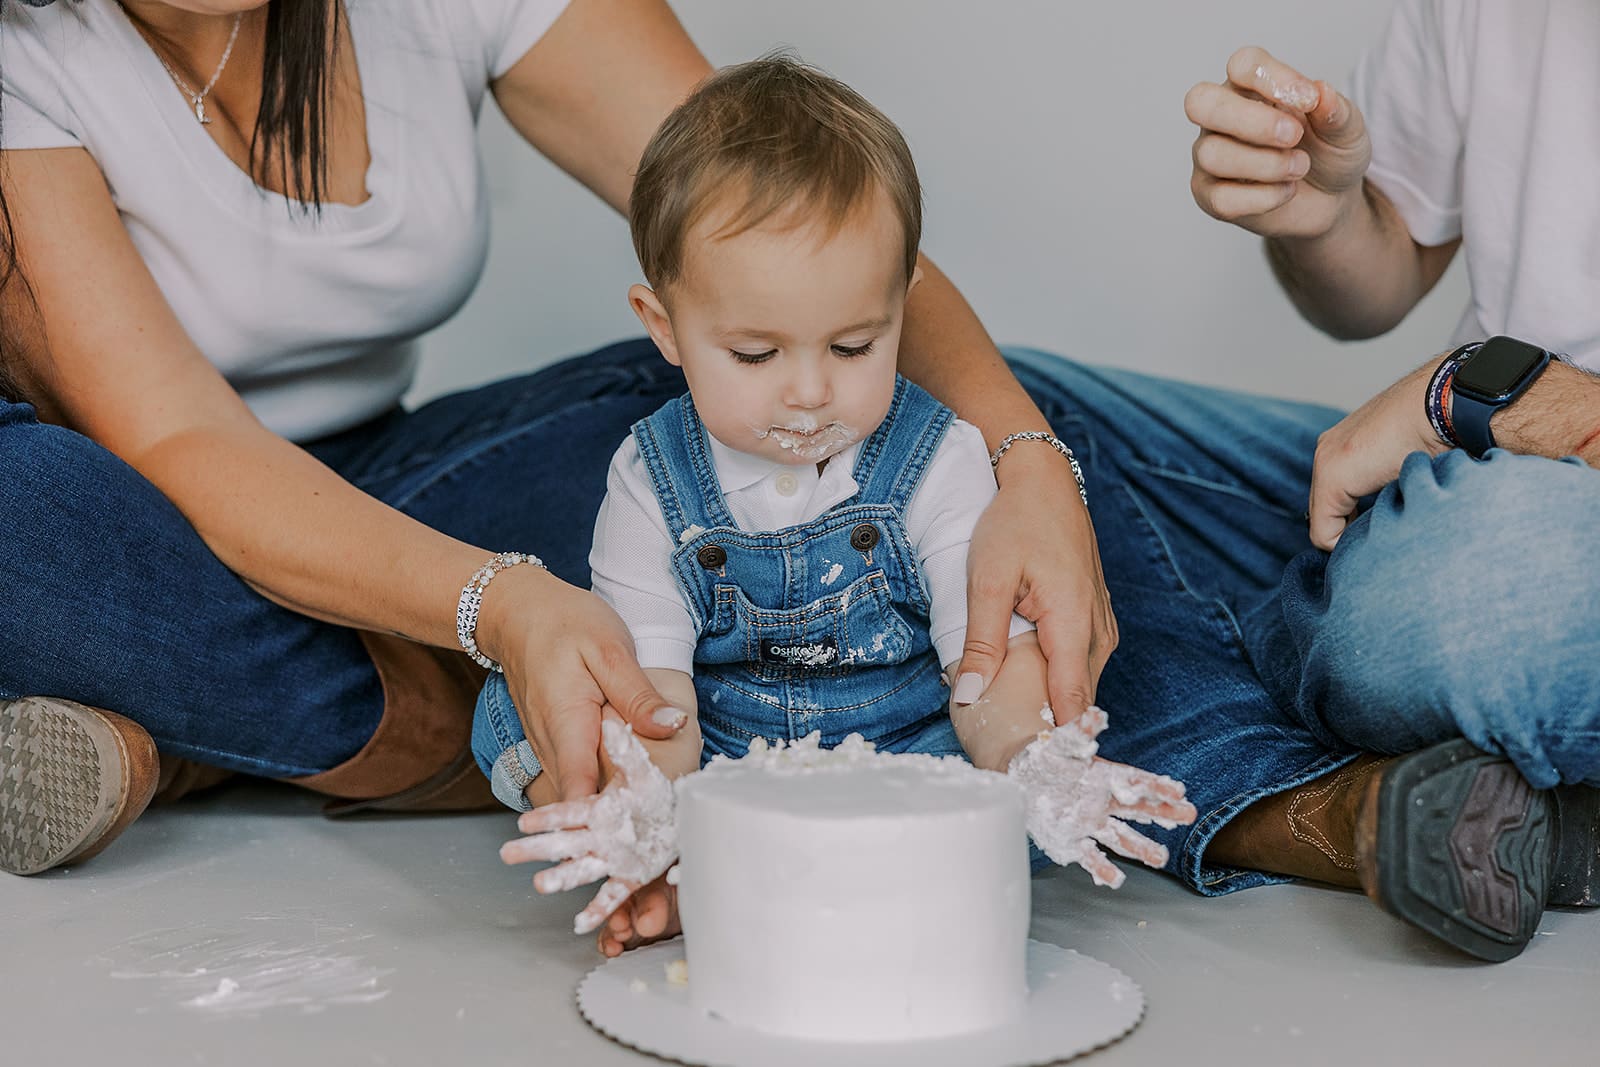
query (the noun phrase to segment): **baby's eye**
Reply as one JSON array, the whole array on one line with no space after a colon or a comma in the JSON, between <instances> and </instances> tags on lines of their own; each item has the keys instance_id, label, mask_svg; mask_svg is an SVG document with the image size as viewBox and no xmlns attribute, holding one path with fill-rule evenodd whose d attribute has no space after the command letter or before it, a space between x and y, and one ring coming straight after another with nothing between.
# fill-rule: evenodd
<instances>
[{"instance_id":1,"label":"baby's eye","mask_svg":"<svg viewBox=\"0 0 1600 1067\"><path fill-rule=\"evenodd\" d=\"M831 347L834 354L847 359L863 356L871 352L874 346L875 341L869 341L860 345L852 346L836 344Z\"/></svg>"},{"instance_id":2,"label":"baby's eye","mask_svg":"<svg viewBox=\"0 0 1600 1067\"><path fill-rule=\"evenodd\" d=\"M764 363L774 357L777 353L776 349L771 349L760 352L747 352L730 349L728 353L738 362L751 365Z\"/></svg>"}]
</instances>

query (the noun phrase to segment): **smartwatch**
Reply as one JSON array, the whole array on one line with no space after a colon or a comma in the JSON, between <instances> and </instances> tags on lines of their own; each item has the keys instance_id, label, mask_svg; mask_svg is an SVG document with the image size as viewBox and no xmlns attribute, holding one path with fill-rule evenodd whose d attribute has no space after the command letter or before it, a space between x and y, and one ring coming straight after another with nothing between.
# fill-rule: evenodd
<instances>
[{"instance_id":1,"label":"smartwatch","mask_svg":"<svg viewBox=\"0 0 1600 1067\"><path fill-rule=\"evenodd\" d=\"M1452 402L1450 422L1463 449L1475 458L1480 458L1496 444L1489 424L1494 413L1512 403L1534 383L1553 358L1549 352L1535 345L1506 336L1490 337L1460 362L1451 381Z\"/></svg>"}]
</instances>

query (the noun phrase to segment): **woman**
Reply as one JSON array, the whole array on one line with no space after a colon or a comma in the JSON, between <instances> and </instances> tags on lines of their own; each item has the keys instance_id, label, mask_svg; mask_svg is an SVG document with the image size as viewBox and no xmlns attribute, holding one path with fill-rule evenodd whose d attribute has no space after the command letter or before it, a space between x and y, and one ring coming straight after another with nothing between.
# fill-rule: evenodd
<instances>
[{"instance_id":1,"label":"woman","mask_svg":"<svg viewBox=\"0 0 1600 1067\"><path fill-rule=\"evenodd\" d=\"M294 781L336 797L393 807L461 807L487 799L465 749L472 697L483 676L463 648L504 669L552 795L585 796L598 786L599 709L608 702L651 737L671 732L618 619L579 585L609 444L683 385L642 342L404 411L397 406L415 365L414 339L460 306L482 268L488 223L473 123L487 89L522 136L618 210L626 204L635 160L659 120L709 68L661 0L80 0L5 12L0 60L5 82L4 162L17 251L29 285L5 291L9 365L47 422L19 404L0 406L0 506L9 543L0 561L0 726L12 766L0 779L0 868L26 874L93 853L136 817L155 783L149 738L166 758ZM962 673L993 678L1014 602L1039 620L1057 708L1082 710L1116 637L1087 516L1064 458L1037 443L1012 450L975 545L973 618ZM982 428L994 448L1010 433L1048 428L952 285L926 261L903 341L905 371ZM502 549L537 551L550 568L499 560L483 585L474 576ZM48 833L19 812L49 808Z\"/></svg>"}]
</instances>

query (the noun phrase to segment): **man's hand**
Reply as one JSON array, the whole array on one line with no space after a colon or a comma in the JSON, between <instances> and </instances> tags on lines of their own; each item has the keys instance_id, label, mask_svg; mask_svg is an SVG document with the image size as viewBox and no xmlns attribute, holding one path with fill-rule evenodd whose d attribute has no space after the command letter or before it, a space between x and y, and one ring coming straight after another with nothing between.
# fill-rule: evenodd
<instances>
[{"instance_id":1,"label":"man's hand","mask_svg":"<svg viewBox=\"0 0 1600 1067\"><path fill-rule=\"evenodd\" d=\"M1266 237L1319 237L1329 232L1354 200L1359 202L1372 148L1359 110L1325 82L1314 82L1255 46L1237 50L1229 59L1224 82L1196 84L1185 97L1185 113L1201 130L1194 144L1191 189L1197 204L1208 214Z\"/></svg>"},{"instance_id":2,"label":"man's hand","mask_svg":"<svg viewBox=\"0 0 1600 1067\"><path fill-rule=\"evenodd\" d=\"M540 893L560 892L604 878L608 880L574 922L578 934L594 931L638 889L664 874L677 856L674 789L627 726L616 719L607 719L602 726L606 750L616 770L604 791L581 800L552 804L521 815L518 829L531 836L505 843L500 852L503 861L510 864L541 860L559 863L536 874L533 887Z\"/></svg>"},{"instance_id":3,"label":"man's hand","mask_svg":"<svg viewBox=\"0 0 1600 1067\"><path fill-rule=\"evenodd\" d=\"M1067 461L1046 445L1037 445L1029 451L1014 448L1003 461L1016 480L1004 483L980 519L970 543L968 569L968 622L962 660L952 680L954 703L963 706L975 702L997 676L1005 657L1013 611L1037 623L1039 644L1048 662L1048 694L1059 723L1078 717L1093 703L1100 674L1118 641L1118 630L1101 569L1095 534Z\"/></svg>"},{"instance_id":4,"label":"man's hand","mask_svg":"<svg viewBox=\"0 0 1600 1067\"><path fill-rule=\"evenodd\" d=\"M1159 869L1167 862L1167 848L1134 831L1127 822L1152 823L1168 828L1193 822L1197 811L1186 799L1183 784L1171 778L1098 758L1096 737L1106 727L1107 715L1096 706L1064 726L1043 732L1013 759L1008 773L1022 786L1027 802L1027 830L1041 850L1059 865L1078 864L1088 871L1096 884L1118 888L1126 876L1096 844Z\"/></svg>"},{"instance_id":5,"label":"man's hand","mask_svg":"<svg viewBox=\"0 0 1600 1067\"><path fill-rule=\"evenodd\" d=\"M1406 456L1419 450L1435 456L1448 449L1433 431L1425 407L1427 388L1432 375L1444 356L1437 357L1402 379L1319 436L1314 463L1308 510L1311 540L1318 548L1331 551L1348 525L1361 498L1382 488L1397 477Z\"/></svg>"},{"instance_id":6,"label":"man's hand","mask_svg":"<svg viewBox=\"0 0 1600 1067\"><path fill-rule=\"evenodd\" d=\"M610 707L640 736L658 740L671 737L689 720L687 713L670 705L651 684L635 658L633 641L620 617L596 595L567 584L541 570L526 566L507 569L486 589L478 629L480 646L505 669L508 686L531 746L551 781L550 794L571 802L594 795L600 786L600 730L603 709Z\"/></svg>"}]
</instances>

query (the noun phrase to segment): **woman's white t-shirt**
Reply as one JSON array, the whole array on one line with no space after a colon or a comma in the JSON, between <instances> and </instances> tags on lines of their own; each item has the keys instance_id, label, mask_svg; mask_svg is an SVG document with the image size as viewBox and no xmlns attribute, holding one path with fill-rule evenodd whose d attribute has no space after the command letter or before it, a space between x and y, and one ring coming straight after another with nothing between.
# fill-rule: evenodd
<instances>
[{"instance_id":1,"label":"woman's white t-shirt","mask_svg":"<svg viewBox=\"0 0 1600 1067\"><path fill-rule=\"evenodd\" d=\"M1456 342L1506 333L1570 355L1585 368L1600 372L1600 154L1595 105L1600 99L1600 5L1591 0L1401 0L1382 41L1364 58L1353 76L1352 97L1365 116L1374 149L1370 178L1393 202L1417 243L1432 246L1461 236L1472 297L1456 332Z\"/></svg>"},{"instance_id":2,"label":"woman's white t-shirt","mask_svg":"<svg viewBox=\"0 0 1600 1067\"><path fill-rule=\"evenodd\" d=\"M456 312L477 282L487 255L488 202L476 138L476 122L487 87L528 52L565 8L567 0L345 0L364 95L371 163L365 179L369 199L359 205L325 204L318 217L259 187L213 143L162 64L113 0L69 0L39 9L6 3L0 31L0 77L4 90L0 145L9 150L82 146L100 166L132 241L191 339L233 385L267 427L291 439L306 440L349 427L393 407L411 383L417 357L416 338Z\"/></svg>"}]
</instances>

